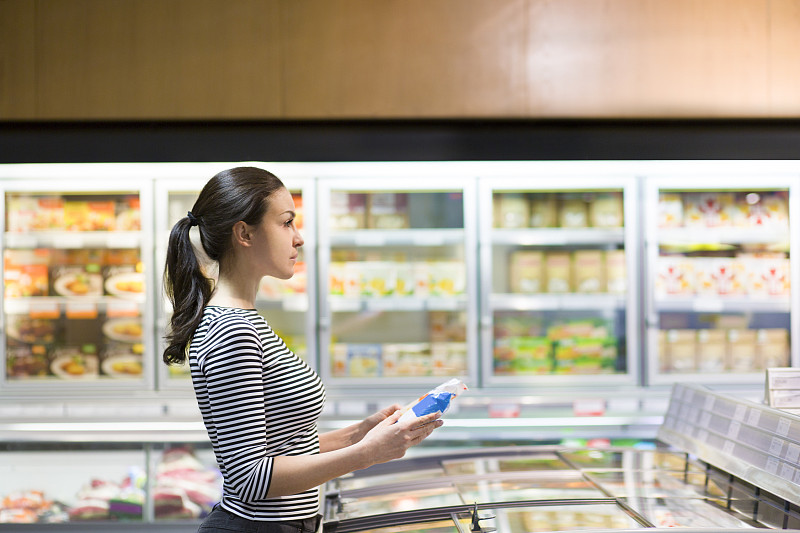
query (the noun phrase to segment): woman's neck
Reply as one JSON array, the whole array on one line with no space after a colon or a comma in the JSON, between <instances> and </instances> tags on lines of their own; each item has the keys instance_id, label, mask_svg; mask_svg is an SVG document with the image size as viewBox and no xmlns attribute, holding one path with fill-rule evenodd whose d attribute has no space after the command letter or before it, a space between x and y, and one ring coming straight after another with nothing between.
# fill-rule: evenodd
<instances>
[{"instance_id":1,"label":"woman's neck","mask_svg":"<svg viewBox=\"0 0 800 533\"><path fill-rule=\"evenodd\" d=\"M240 281L234 283L222 276L216 284L213 294L208 304L217 306L250 309L255 308L255 301L258 288L258 282L253 287Z\"/></svg>"}]
</instances>

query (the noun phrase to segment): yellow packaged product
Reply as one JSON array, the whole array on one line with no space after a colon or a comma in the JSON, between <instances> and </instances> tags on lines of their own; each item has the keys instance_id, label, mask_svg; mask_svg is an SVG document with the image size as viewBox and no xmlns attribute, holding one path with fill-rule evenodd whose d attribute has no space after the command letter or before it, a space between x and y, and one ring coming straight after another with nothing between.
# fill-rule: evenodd
<instances>
[{"instance_id":1,"label":"yellow packaged product","mask_svg":"<svg viewBox=\"0 0 800 533\"><path fill-rule=\"evenodd\" d=\"M749 329L732 329L728 331L729 357L728 367L735 372L752 372L758 370L758 360L757 331Z\"/></svg>"},{"instance_id":2,"label":"yellow packaged product","mask_svg":"<svg viewBox=\"0 0 800 533\"><path fill-rule=\"evenodd\" d=\"M335 230L347 230L364 229L366 226L366 215L367 195L364 193L354 193L338 191L332 191L330 196L331 204L330 218L331 228Z\"/></svg>"},{"instance_id":3,"label":"yellow packaged product","mask_svg":"<svg viewBox=\"0 0 800 533\"><path fill-rule=\"evenodd\" d=\"M572 275L572 264L570 252L547 252L545 259L545 266L546 292L553 293L568 293L572 291L571 281Z\"/></svg>"},{"instance_id":4,"label":"yellow packaged product","mask_svg":"<svg viewBox=\"0 0 800 533\"><path fill-rule=\"evenodd\" d=\"M532 193L529 198L530 212L530 219L529 226L533 228L553 228L558 226L558 206L557 195L550 193Z\"/></svg>"},{"instance_id":5,"label":"yellow packaged product","mask_svg":"<svg viewBox=\"0 0 800 533\"><path fill-rule=\"evenodd\" d=\"M495 214L496 227L503 228L523 228L527 227L529 220L529 208L527 194L519 192L504 192L502 193L495 193L493 201L495 208Z\"/></svg>"},{"instance_id":6,"label":"yellow packaged product","mask_svg":"<svg viewBox=\"0 0 800 533\"><path fill-rule=\"evenodd\" d=\"M573 253L573 282L574 292L581 293L594 293L605 292L606 284L604 253L602 250L578 250Z\"/></svg>"},{"instance_id":7,"label":"yellow packaged product","mask_svg":"<svg viewBox=\"0 0 800 533\"><path fill-rule=\"evenodd\" d=\"M583 194L574 194L569 193L562 194L559 209L559 225L564 228L584 228L589 226L587 203L584 198Z\"/></svg>"},{"instance_id":8,"label":"yellow packaged product","mask_svg":"<svg viewBox=\"0 0 800 533\"><path fill-rule=\"evenodd\" d=\"M624 222L623 209L623 197L621 192L604 192L600 193L596 193L589 205L589 218L591 227L604 228L613 228L622 227Z\"/></svg>"},{"instance_id":9,"label":"yellow packaged product","mask_svg":"<svg viewBox=\"0 0 800 533\"><path fill-rule=\"evenodd\" d=\"M378 229L400 229L409 227L408 198L408 193L381 192L383 193L370 193L369 200L368 227Z\"/></svg>"},{"instance_id":10,"label":"yellow packaged product","mask_svg":"<svg viewBox=\"0 0 800 533\"><path fill-rule=\"evenodd\" d=\"M697 353L698 370L701 372L720 372L725 370L727 362L727 336L725 330L717 329L700 329L697 333L697 343L696 347Z\"/></svg>"},{"instance_id":11,"label":"yellow packaged product","mask_svg":"<svg viewBox=\"0 0 800 533\"><path fill-rule=\"evenodd\" d=\"M626 259L624 250L605 250L606 270L606 289L609 294L625 294L627 290L627 282Z\"/></svg>"},{"instance_id":12,"label":"yellow packaged product","mask_svg":"<svg viewBox=\"0 0 800 533\"><path fill-rule=\"evenodd\" d=\"M536 250L523 250L513 252L511 255L509 280L510 290L513 293L536 293L543 292L544 286L544 252Z\"/></svg>"},{"instance_id":13,"label":"yellow packaged product","mask_svg":"<svg viewBox=\"0 0 800 533\"><path fill-rule=\"evenodd\" d=\"M697 370L696 349L696 331L691 329L685 330L675 329L667 330L666 341L668 357L670 364L670 372L694 372Z\"/></svg>"},{"instance_id":14,"label":"yellow packaged product","mask_svg":"<svg viewBox=\"0 0 800 533\"><path fill-rule=\"evenodd\" d=\"M663 192L659 194L658 211L659 228L666 228L679 227L683 225L684 216L683 211L683 198L681 194L677 193Z\"/></svg>"}]
</instances>

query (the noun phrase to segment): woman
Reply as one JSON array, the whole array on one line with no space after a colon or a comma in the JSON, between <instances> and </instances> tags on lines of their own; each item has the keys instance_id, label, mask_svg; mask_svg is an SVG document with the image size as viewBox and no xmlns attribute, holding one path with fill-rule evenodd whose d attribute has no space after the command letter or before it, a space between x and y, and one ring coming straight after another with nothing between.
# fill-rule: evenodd
<instances>
[{"instance_id":1,"label":"woman","mask_svg":"<svg viewBox=\"0 0 800 533\"><path fill-rule=\"evenodd\" d=\"M166 364L183 364L188 359L197 400L223 479L223 499L202 523L199 531L309 532L318 530L320 518L319 485L344 474L403 456L408 448L419 443L441 424L440 413L397 424L400 405L388 407L352 426L320 435L316 430L326 395L318 375L291 352L254 308L261 277L291 278L303 240L294 224L295 208L291 194L277 177L261 168L241 167L220 172L205 185L191 211L173 227L170 235L164 276L166 292L174 308L163 357ZM204 252L219 270L215 280L207 275L192 246L190 231L196 225Z\"/></svg>"}]
</instances>

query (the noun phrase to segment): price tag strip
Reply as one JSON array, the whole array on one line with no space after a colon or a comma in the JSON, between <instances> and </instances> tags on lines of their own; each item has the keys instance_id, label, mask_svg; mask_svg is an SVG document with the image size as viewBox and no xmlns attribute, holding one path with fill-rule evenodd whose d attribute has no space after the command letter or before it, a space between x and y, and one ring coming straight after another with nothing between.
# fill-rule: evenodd
<instances>
[{"instance_id":1,"label":"price tag strip","mask_svg":"<svg viewBox=\"0 0 800 533\"><path fill-rule=\"evenodd\" d=\"M659 440L677 447L712 465L728 472L771 493L795 504L800 504L800 485L797 480L800 451L800 417L765 405L714 392L699 385L687 384L676 384L673 388L668 409L658 433Z\"/></svg>"}]
</instances>

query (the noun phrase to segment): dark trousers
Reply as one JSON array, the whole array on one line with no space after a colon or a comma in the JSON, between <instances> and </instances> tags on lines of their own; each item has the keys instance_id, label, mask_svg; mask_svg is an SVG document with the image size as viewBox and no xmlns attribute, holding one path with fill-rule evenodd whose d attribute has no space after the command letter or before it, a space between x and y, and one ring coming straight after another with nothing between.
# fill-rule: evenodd
<instances>
[{"instance_id":1,"label":"dark trousers","mask_svg":"<svg viewBox=\"0 0 800 533\"><path fill-rule=\"evenodd\" d=\"M255 521L240 517L223 509L218 504L203 521L197 533L234 532L245 533L315 533L321 521L321 516L299 520L289 520L276 522L266 521Z\"/></svg>"}]
</instances>

